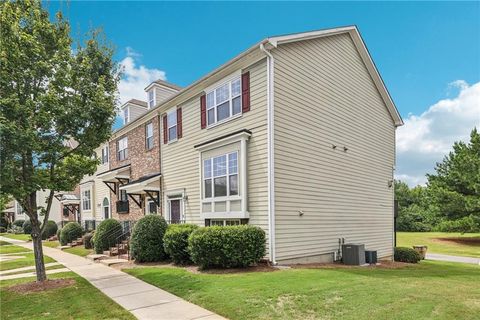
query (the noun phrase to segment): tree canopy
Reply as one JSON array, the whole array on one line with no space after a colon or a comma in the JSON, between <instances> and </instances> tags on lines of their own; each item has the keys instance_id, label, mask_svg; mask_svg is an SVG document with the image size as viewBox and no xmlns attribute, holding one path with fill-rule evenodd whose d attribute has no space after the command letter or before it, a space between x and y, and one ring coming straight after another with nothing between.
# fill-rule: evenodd
<instances>
[{"instance_id":1,"label":"tree canopy","mask_svg":"<svg viewBox=\"0 0 480 320\"><path fill-rule=\"evenodd\" d=\"M95 171L97 160L93 150L109 138L114 119L119 76L118 65L112 60L113 50L100 31L92 31L81 41L74 42L70 35L70 25L59 12L53 20L38 1L21 1L4 1L0 3L0 136L1 194L11 194L24 208L32 223L32 236L35 240L43 230L38 216L39 212L45 216L43 221L47 221L54 192L72 190L85 174L91 174ZM47 202L38 206L36 196L37 190L51 190Z\"/></svg>"},{"instance_id":2,"label":"tree canopy","mask_svg":"<svg viewBox=\"0 0 480 320\"><path fill-rule=\"evenodd\" d=\"M417 186L411 189L403 182L397 181L395 185L396 198L399 202L400 213L397 223L398 230L411 231L427 231L431 230L469 232L480 232L480 134L475 127L471 132L469 142L455 142L452 151L440 162L436 164L435 173L427 175L428 182L426 187Z\"/></svg>"}]
</instances>

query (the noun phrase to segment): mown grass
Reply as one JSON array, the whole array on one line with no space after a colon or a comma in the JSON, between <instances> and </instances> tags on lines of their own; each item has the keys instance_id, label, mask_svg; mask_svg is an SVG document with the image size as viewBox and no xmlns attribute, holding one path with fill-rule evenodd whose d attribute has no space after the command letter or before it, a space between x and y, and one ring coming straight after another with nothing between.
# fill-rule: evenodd
<instances>
[{"instance_id":1,"label":"mown grass","mask_svg":"<svg viewBox=\"0 0 480 320\"><path fill-rule=\"evenodd\" d=\"M1 261L0 264L0 271L8 270L13 269L30 266L34 266L34 254L32 253L28 253L26 254L19 254L19 256L23 256L25 258L14 259L16 260L5 261ZM47 256L44 256L44 262L46 263L55 262L55 260ZM25 251L27 250L29 249L25 249Z\"/></svg>"},{"instance_id":2,"label":"mown grass","mask_svg":"<svg viewBox=\"0 0 480 320\"><path fill-rule=\"evenodd\" d=\"M15 280L0 281L0 298L2 305L0 316L1 320L16 319L57 319L61 320L68 319L135 319L130 313L121 307L90 284L84 279L73 273L69 272L50 275L48 279L63 278L75 279L76 283L73 286L34 293L20 294L9 291L7 287L16 284L34 281L34 278L27 278Z\"/></svg>"},{"instance_id":3,"label":"mown grass","mask_svg":"<svg viewBox=\"0 0 480 320\"><path fill-rule=\"evenodd\" d=\"M5 233L1 233L0 236L6 237L7 238L19 240L29 241L31 240L31 236L28 234L17 234Z\"/></svg>"},{"instance_id":4,"label":"mown grass","mask_svg":"<svg viewBox=\"0 0 480 320\"><path fill-rule=\"evenodd\" d=\"M0 254L6 254L24 252L30 252L31 250L29 249L14 245L3 245L5 246L0 246Z\"/></svg>"},{"instance_id":5,"label":"mown grass","mask_svg":"<svg viewBox=\"0 0 480 320\"><path fill-rule=\"evenodd\" d=\"M82 246L78 246L66 249L65 249L62 251L73 254L83 257L84 257L92 253L94 251L91 249L86 249Z\"/></svg>"},{"instance_id":6,"label":"mown grass","mask_svg":"<svg viewBox=\"0 0 480 320\"><path fill-rule=\"evenodd\" d=\"M451 255L475 257L480 257L480 233L465 233L467 234L455 233L429 232L397 232L397 246L411 247L414 245L428 245L428 253L435 253ZM454 238L477 239L478 241L476 244L472 243L460 243L453 241L438 240L441 238Z\"/></svg>"},{"instance_id":7,"label":"mown grass","mask_svg":"<svg viewBox=\"0 0 480 320\"><path fill-rule=\"evenodd\" d=\"M128 269L124 271L143 280L226 317L230 319L409 319L437 319L441 320L460 319L477 319L480 312L480 288L479 281L480 267L472 265L425 261L420 264L400 269L373 269L360 267L336 269L293 269L270 272L265 272L230 274L195 274L181 268L158 268L153 267Z\"/></svg>"}]
</instances>

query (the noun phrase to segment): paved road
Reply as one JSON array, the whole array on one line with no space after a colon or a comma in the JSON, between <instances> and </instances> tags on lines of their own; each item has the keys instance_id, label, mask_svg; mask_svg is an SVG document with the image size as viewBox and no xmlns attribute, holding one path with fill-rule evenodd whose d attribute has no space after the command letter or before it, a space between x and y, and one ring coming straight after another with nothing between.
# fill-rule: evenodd
<instances>
[{"instance_id":1,"label":"paved road","mask_svg":"<svg viewBox=\"0 0 480 320\"><path fill-rule=\"evenodd\" d=\"M440 254L431 253L427 253L426 255L426 259L431 260L444 261L453 262L466 263L480 265L480 258L465 257L459 256L455 256Z\"/></svg>"},{"instance_id":2,"label":"paved road","mask_svg":"<svg viewBox=\"0 0 480 320\"><path fill-rule=\"evenodd\" d=\"M123 272L98 263L93 262L85 258L64 252L58 249L43 246L44 254L54 259L72 271L83 277L104 293L139 319L146 320L223 320L226 319L214 313L184 300L176 296L138 279ZM7 241L26 248L32 249L32 243L19 240L14 240L0 236L0 240Z\"/></svg>"}]
</instances>

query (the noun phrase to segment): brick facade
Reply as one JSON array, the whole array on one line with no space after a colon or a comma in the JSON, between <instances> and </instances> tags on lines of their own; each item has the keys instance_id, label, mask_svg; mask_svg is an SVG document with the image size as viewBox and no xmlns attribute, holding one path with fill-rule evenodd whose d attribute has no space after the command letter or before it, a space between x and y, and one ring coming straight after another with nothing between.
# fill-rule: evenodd
<instances>
[{"instance_id":1,"label":"brick facade","mask_svg":"<svg viewBox=\"0 0 480 320\"><path fill-rule=\"evenodd\" d=\"M130 176L130 181L136 180L146 175L160 172L160 151L159 128L159 117L155 116L146 122L142 122L124 134L117 136L109 142L110 156L109 154L110 165L110 169L114 169L131 163ZM144 216L145 211L144 209L145 202L144 200L141 209L129 196L129 213L122 213L118 214L116 208L116 204L119 194L115 194L111 191L111 206L112 218L123 221L133 220L137 220ZM128 137L128 155L126 160L119 161L117 155L117 141L125 136ZM146 125L151 122L153 123L153 148L147 151L146 144ZM159 213L161 209L158 207Z\"/></svg>"}]
</instances>

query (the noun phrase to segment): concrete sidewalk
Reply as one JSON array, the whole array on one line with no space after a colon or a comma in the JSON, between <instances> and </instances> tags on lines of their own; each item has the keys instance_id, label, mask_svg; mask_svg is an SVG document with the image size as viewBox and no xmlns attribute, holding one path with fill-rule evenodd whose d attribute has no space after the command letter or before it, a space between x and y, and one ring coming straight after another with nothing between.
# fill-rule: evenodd
<instances>
[{"instance_id":1,"label":"concrete sidewalk","mask_svg":"<svg viewBox=\"0 0 480 320\"><path fill-rule=\"evenodd\" d=\"M150 320L192 320L196 319L207 320L219 320L224 318L198 306L188 302L176 296L138 279L123 272L72 254L67 253L60 250L43 246L44 254L54 259L69 269L87 280L109 297L130 312L139 319ZM3 237L0 236L0 240L7 241L26 248L32 249L32 243Z\"/></svg>"},{"instance_id":2,"label":"concrete sidewalk","mask_svg":"<svg viewBox=\"0 0 480 320\"><path fill-rule=\"evenodd\" d=\"M426 259L431 260L441 261L454 262L464 263L480 265L480 258L476 258L459 256L455 256L440 254L431 253L427 253L426 255Z\"/></svg>"}]
</instances>

